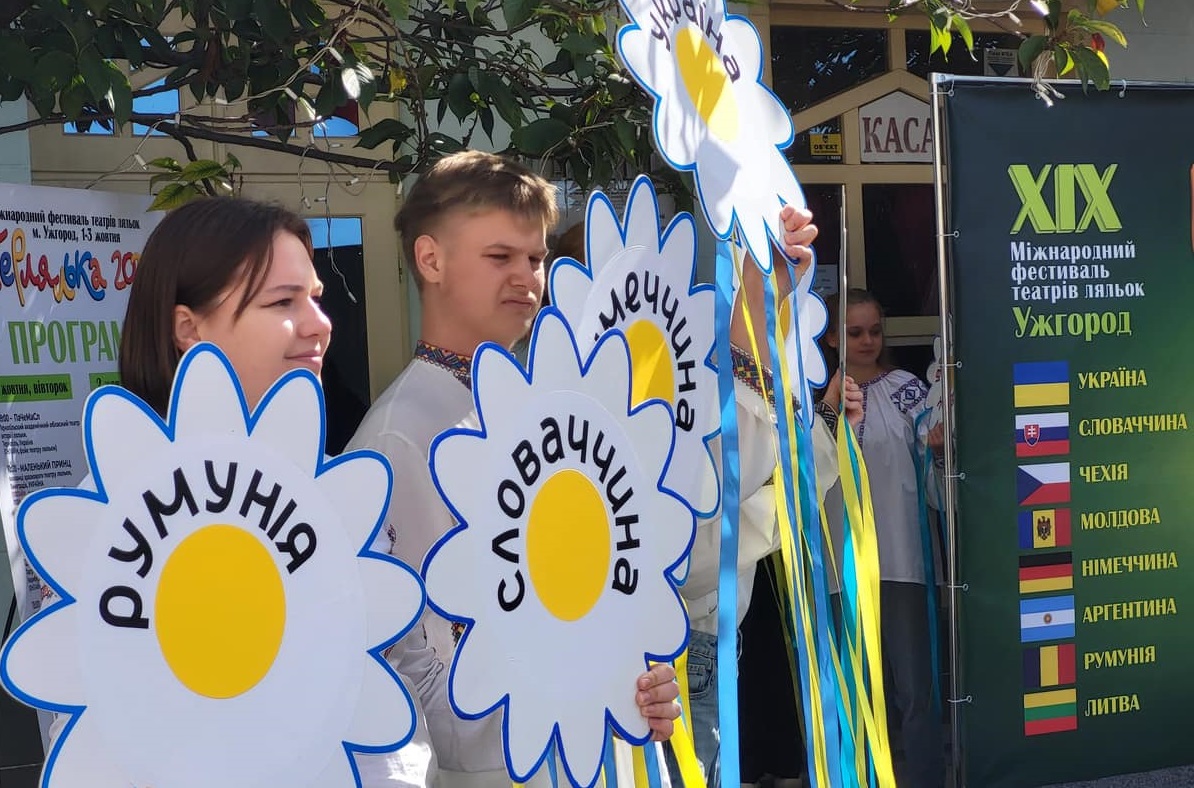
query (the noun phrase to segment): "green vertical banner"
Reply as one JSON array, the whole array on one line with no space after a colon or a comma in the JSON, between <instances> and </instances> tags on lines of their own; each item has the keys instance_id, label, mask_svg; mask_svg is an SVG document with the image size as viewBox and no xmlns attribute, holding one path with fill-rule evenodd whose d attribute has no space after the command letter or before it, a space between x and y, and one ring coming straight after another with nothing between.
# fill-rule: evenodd
<instances>
[{"instance_id":1,"label":"green vertical banner","mask_svg":"<svg viewBox=\"0 0 1194 788\"><path fill-rule=\"evenodd\" d=\"M1194 436L1188 426L1194 398L1194 253L1192 237L1194 90L1130 84L1105 92L1058 85L1066 97L1047 107L1023 81L959 81L943 84L944 119L956 358L957 514L960 680L965 785L972 786L1034 786L1152 769L1194 761L1187 728L1194 713L1194 528Z\"/></svg>"}]
</instances>

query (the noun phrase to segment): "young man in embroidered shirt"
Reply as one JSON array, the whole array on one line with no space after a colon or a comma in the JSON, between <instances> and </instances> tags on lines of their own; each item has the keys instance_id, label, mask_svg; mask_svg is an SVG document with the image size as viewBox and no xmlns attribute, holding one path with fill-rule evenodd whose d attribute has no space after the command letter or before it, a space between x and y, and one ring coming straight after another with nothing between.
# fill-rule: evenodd
<instances>
[{"instance_id":1,"label":"young man in embroidered shirt","mask_svg":"<svg viewBox=\"0 0 1194 788\"><path fill-rule=\"evenodd\" d=\"M772 372L764 366L761 370L752 357L747 312L763 359L768 358L763 277L749 256L743 265L742 279L733 313L730 335L738 419L740 499L736 622L740 627L749 607L758 562L780 549L773 475L776 466L777 436ZM720 516L699 523L688 578L681 592L688 606L691 628L688 659L694 745L710 788L720 785L720 741L717 693L718 582L720 563ZM827 388L824 408L818 408L811 430L818 494L821 499L839 479L833 432L842 390L836 375ZM788 207L780 214L785 230L783 251L794 263L794 279L797 283L812 264L811 246L818 232L809 212ZM845 379L846 414L855 426L862 418L862 392L852 379ZM793 290L793 277L787 265L777 261L775 286L780 303ZM676 782L676 763L669 756L669 766ZM720 462L719 447L713 446L713 455ZM792 748L802 748L801 741L792 741Z\"/></svg>"},{"instance_id":2,"label":"young man in embroidered shirt","mask_svg":"<svg viewBox=\"0 0 1194 788\"><path fill-rule=\"evenodd\" d=\"M546 234L558 220L554 186L519 165L492 154L470 151L445 157L417 181L395 220L408 264L419 288L422 309L420 338L413 361L374 404L347 448L372 448L386 455L394 468L394 486L386 526L391 554L418 569L432 545L455 524L432 482L428 464L430 444L439 433L462 424L478 428L471 390L471 357L484 341L510 348L528 333L539 307L545 283ZM510 788L501 742L502 713L495 713L477 721L457 718L447 699L448 667L461 629L428 610L419 624L386 655L407 684L416 703L419 726L412 743L393 754L357 757L365 786L436 785L445 788ZM636 698L658 741L670 736L678 708L674 669L662 664L639 678Z\"/></svg>"}]
</instances>

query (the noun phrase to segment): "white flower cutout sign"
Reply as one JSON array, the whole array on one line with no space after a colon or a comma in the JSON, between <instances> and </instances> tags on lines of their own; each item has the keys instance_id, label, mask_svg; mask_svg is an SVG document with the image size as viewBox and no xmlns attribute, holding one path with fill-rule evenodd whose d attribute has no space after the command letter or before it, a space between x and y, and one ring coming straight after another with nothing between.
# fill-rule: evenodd
<instances>
[{"instance_id":1,"label":"white flower cutout sign","mask_svg":"<svg viewBox=\"0 0 1194 788\"><path fill-rule=\"evenodd\" d=\"M672 406L676 429L676 445L664 485L684 498L699 516L711 517L718 509L720 486L708 444L718 432L720 419L716 409L717 373L710 360L714 339L714 293L711 285L693 285L696 265L696 230L691 214L678 214L663 232L660 227L658 198L649 177L639 175L630 191L623 223L606 195L596 190L588 200L585 225L588 266L566 257L551 268L550 298L575 330L582 355L587 354L607 330L621 330L629 344L632 370L632 406L656 397Z\"/></svg>"},{"instance_id":2,"label":"white flower cutout sign","mask_svg":"<svg viewBox=\"0 0 1194 788\"><path fill-rule=\"evenodd\" d=\"M736 225L757 264L770 272L772 239L782 239L781 208L787 204L805 208L803 193L782 151L790 145L795 134L787 109L763 82L762 46L756 28L744 17L727 13L725 0L699 0L682 3L677 0L620 0L632 23L619 30L617 52L637 81L655 98L653 121L657 149L675 170L693 171L699 198L712 231L721 239L729 239Z\"/></svg>"},{"instance_id":3,"label":"white flower cutout sign","mask_svg":"<svg viewBox=\"0 0 1194 788\"><path fill-rule=\"evenodd\" d=\"M814 279L814 267L809 267L794 290L782 303L777 318L784 329L785 349L789 371L793 378L803 369L804 402L811 405L802 412L810 420L812 415L813 390L825 385L829 377L824 355L817 341L828 327L828 310L820 296L810 288Z\"/></svg>"},{"instance_id":4,"label":"white flower cutout sign","mask_svg":"<svg viewBox=\"0 0 1194 788\"><path fill-rule=\"evenodd\" d=\"M474 360L473 383L480 430L448 430L432 444L432 476L460 525L436 544L423 567L430 605L440 614L468 625L453 657L449 686L450 701L459 715L475 719L503 707L505 756L510 774L521 783L540 767L554 738L571 783L587 787L597 780L609 725L624 739L643 744L651 734L635 703L635 680L651 660L670 661L685 648L688 621L670 573L686 558L696 527L692 511L662 484L673 448L673 422L667 407L656 401L632 405L628 344L617 331L606 334L589 354L581 355L568 325L553 307L541 312L531 337L528 374L505 349L484 345Z\"/></svg>"},{"instance_id":5,"label":"white flower cutout sign","mask_svg":"<svg viewBox=\"0 0 1194 788\"><path fill-rule=\"evenodd\" d=\"M349 752L387 752L408 741L413 728L412 702L379 653L408 629L422 611L423 591L413 570L368 549L383 517L392 481L388 465L376 454L357 452L325 460L322 390L310 371L292 371L275 384L251 414L228 360L211 345L199 345L182 359L174 384L167 423L124 388L102 387L88 399L82 423L94 489L47 489L27 497L18 514L18 534L28 559L62 598L19 629L0 656L0 674L7 689L20 701L70 716L47 759L42 784L48 788L158 786L178 788L307 786L325 788L360 785Z\"/></svg>"},{"instance_id":6,"label":"white flower cutout sign","mask_svg":"<svg viewBox=\"0 0 1194 788\"><path fill-rule=\"evenodd\" d=\"M813 399L813 390L823 387L829 379L829 373L822 350L817 340L823 335L828 326L828 310L821 296L812 290L816 267L815 261L810 266L791 293L781 303L776 318L781 328L789 373L794 380L803 366L804 401L811 403ZM770 361L765 337L759 337L760 349L765 364ZM801 413L809 421L812 417L812 409L808 408ZM741 284L736 274L733 283L736 293Z\"/></svg>"}]
</instances>

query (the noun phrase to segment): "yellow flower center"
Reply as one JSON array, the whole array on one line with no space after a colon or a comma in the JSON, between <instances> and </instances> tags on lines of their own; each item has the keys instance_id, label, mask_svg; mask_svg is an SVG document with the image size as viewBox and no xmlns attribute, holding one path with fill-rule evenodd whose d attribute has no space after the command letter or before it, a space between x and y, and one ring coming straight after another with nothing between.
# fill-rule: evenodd
<instances>
[{"instance_id":1,"label":"yellow flower center","mask_svg":"<svg viewBox=\"0 0 1194 788\"><path fill-rule=\"evenodd\" d=\"M251 533L230 525L208 525L185 538L168 557L159 579L154 616L155 628L163 656L178 680L193 692L206 697L224 699L238 696L255 686L268 674L280 649L285 626L286 596L282 580L270 551Z\"/></svg>"},{"instance_id":2,"label":"yellow flower center","mask_svg":"<svg viewBox=\"0 0 1194 788\"><path fill-rule=\"evenodd\" d=\"M675 391L674 382L673 361L666 337L654 323L640 318L625 329L625 335L630 349L632 376L632 407L648 399L658 398L672 405Z\"/></svg>"},{"instance_id":3,"label":"yellow flower center","mask_svg":"<svg viewBox=\"0 0 1194 788\"><path fill-rule=\"evenodd\" d=\"M608 514L600 494L591 481L579 471L569 469L556 472L543 484L531 506L526 532L527 556L531 581L538 597L551 614L564 621L575 621L586 615L599 600L609 573L611 546Z\"/></svg>"},{"instance_id":4,"label":"yellow flower center","mask_svg":"<svg viewBox=\"0 0 1194 788\"><path fill-rule=\"evenodd\" d=\"M724 142L732 142L737 138L739 131L738 111L731 86L732 82L720 58L696 26L690 24L677 31L675 39L676 62L689 97L712 134Z\"/></svg>"}]
</instances>

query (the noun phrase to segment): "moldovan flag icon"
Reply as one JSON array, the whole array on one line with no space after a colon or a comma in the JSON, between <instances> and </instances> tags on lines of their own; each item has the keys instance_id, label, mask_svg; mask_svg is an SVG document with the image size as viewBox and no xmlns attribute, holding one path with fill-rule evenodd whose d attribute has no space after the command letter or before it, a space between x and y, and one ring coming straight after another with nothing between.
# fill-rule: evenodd
<instances>
[{"instance_id":1,"label":"moldovan flag icon","mask_svg":"<svg viewBox=\"0 0 1194 788\"><path fill-rule=\"evenodd\" d=\"M1020 601L1021 642L1026 643L1073 638L1075 630L1074 595L1024 599Z\"/></svg>"},{"instance_id":2,"label":"moldovan flag icon","mask_svg":"<svg viewBox=\"0 0 1194 788\"><path fill-rule=\"evenodd\" d=\"M1025 736L1029 736L1077 730L1077 696L1075 688L1025 694L1024 703Z\"/></svg>"},{"instance_id":3,"label":"moldovan flag icon","mask_svg":"<svg viewBox=\"0 0 1194 788\"><path fill-rule=\"evenodd\" d=\"M1019 506L1039 506L1051 504L1066 503L1070 502L1070 464L1067 462L1018 466L1017 477L1017 498Z\"/></svg>"},{"instance_id":4,"label":"moldovan flag icon","mask_svg":"<svg viewBox=\"0 0 1194 788\"><path fill-rule=\"evenodd\" d=\"M1019 547L1024 550L1063 547L1071 545L1071 525L1069 509L1038 509L1020 512L1018 517L1019 533Z\"/></svg>"},{"instance_id":5,"label":"moldovan flag icon","mask_svg":"<svg viewBox=\"0 0 1194 788\"><path fill-rule=\"evenodd\" d=\"M1069 433L1069 415L1066 411L1052 413L1017 414L1015 418L1015 442L1016 456L1021 458L1067 454L1070 450Z\"/></svg>"},{"instance_id":6,"label":"moldovan flag icon","mask_svg":"<svg viewBox=\"0 0 1194 788\"><path fill-rule=\"evenodd\" d=\"M1072 556L1070 552L1061 553L1035 553L1019 557L1019 588L1021 594L1026 594L1068 590L1073 588L1073 573Z\"/></svg>"},{"instance_id":7,"label":"moldovan flag icon","mask_svg":"<svg viewBox=\"0 0 1194 788\"><path fill-rule=\"evenodd\" d=\"M1014 364L1013 372L1014 394L1014 404L1016 408L1033 407L1068 406L1070 401L1069 390L1069 373L1067 360L1054 362L1027 362Z\"/></svg>"},{"instance_id":8,"label":"moldovan flag icon","mask_svg":"<svg viewBox=\"0 0 1194 788\"><path fill-rule=\"evenodd\" d=\"M1076 652L1073 642L1025 649L1023 653L1023 676L1025 689L1032 690L1071 684L1075 684L1076 668Z\"/></svg>"}]
</instances>

